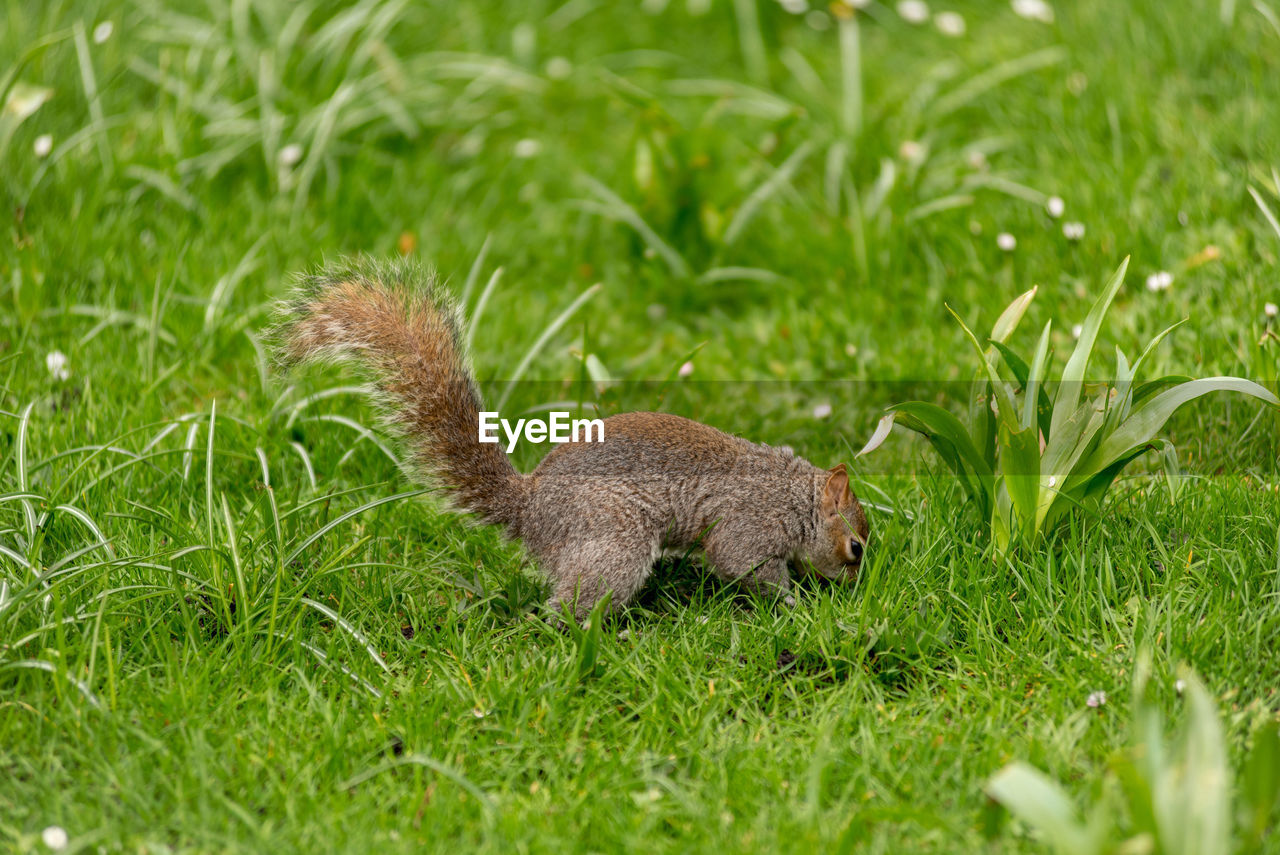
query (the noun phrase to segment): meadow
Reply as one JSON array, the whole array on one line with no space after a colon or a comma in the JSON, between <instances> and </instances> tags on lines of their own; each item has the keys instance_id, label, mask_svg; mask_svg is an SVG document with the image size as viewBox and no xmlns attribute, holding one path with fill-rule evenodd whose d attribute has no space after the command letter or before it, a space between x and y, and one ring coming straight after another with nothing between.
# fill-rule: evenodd
<instances>
[{"instance_id":1,"label":"meadow","mask_svg":"<svg viewBox=\"0 0 1280 855\"><path fill-rule=\"evenodd\" d=\"M1280 852L1280 834L1242 820L1255 749L1280 714L1280 414L1229 394L1195 401L1167 426L1185 476L1174 502L1154 460L1126 471L1099 512L1073 514L1039 541L1000 551L960 485L921 442L901 434L854 461L887 406L913 396L955 404L978 364L955 314L984 332L1017 294L1039 288L1010 346L1027 354L1048 319L1058 366L1105 281L1127 256L1130 270L1100 335L1095 378L1184 318L1149 360L1151 374L1238 375L1277 388L1280 356L1280 6L1268 1L819 3L765 0L430 2L7 0L0 9L0 756L0 849L19 852L642 851L1045 852L1068 843L989 798L991 777L1016 760L1043 771L1116 842L1144 826L1119 793L1131 791L1135 738L1157 713L1174 741L1202 681L1216 724L1208 779L1174 770L1189 799L1223 805L1235 850ZM415 258L437 269L472 317L473 360L488 398L516 414L566 400L591 411L664 408L829 465L846 460L870 512L873 539L855 585L801 584L793 610L716 583L691 560L671 561L625 614L562 630L538 617L545 590L518 545L462 520L403 474L400 449L344 370L275 371L265 330L294 273L346 254ZM1189 836L1139 839L1132 852L1208 852ZM524 443L513 457L527 471L547 448Z\"/></svg>"}]
</instances>

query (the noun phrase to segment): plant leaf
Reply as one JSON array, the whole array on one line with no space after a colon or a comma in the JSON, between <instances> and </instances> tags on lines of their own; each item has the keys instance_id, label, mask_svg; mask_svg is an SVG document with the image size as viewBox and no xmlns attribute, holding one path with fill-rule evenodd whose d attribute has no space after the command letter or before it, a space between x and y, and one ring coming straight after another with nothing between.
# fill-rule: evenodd
<instances>
[{"instance_id":1,"label":"plant leaf","mask_svg":"<svg viewBox=\"0 0 1280 855\"><path fill-rule=\"evenodd\" d=\"M871 437L860 451L855 454L855 459L871 452L880 447L890 434L896 417L892 412L880 418Z\"/></svg>"},{"instance_id":2,"label":"plant leaf","mask_svg":"<svg viewBox=\"0 0 1280 855\"><path fill-rule=\"evenodd\" d=\"M968 494L978 503L980 516L986 518L991 501L992 472L975 448L963 426L955 416L938 406L923 402L905 402L892 408L894 417L898 423L924 436L961 482Z\"/></svg>"},{"instance_id":3,"label":"plant leaf","mask_svg":"<svg viewBox=\"0 0 1280 855\"><path fill-rule=\"evenodd\" d=\"M1089 855L1098 851L1098 843L1085 825L1078 820L1073 804L1057 783L1029 765L1018 761L1005 767L990 780L986 787L987 794L1038 831L1043 839L1064 855Z\"/></svg>"},{"instance_id":4,"label":"plant leaf","mask_svg":"<svg viewBox=\"0 0 1280 855\"><path fill-rule=\"evenodd\" d=\"M997 416L1008 429L1016 432L1018 428L1016 405L1013 393L1006 382L998 375L992 362L972 332L955 311L948 304L947 309L959 324L974 348L986 371L997 401L998 411Z\"/></svg>"},{"instance_id":5,"label":"plant leaf","mask_svg":"<svg viewBox=\"0 0 1280 855\"><path fill-rule=\"evenodd\" d=\"M1220 391L1232 391L1258 398L1274 406L1280 406L1280 399L1264 387L1251 381L1233 377L1213 377L1187 381L1157 394L1137 408L1112 434L1104 438L1089 459L1082 464L1082 473L1099 471L1121 456L1149 442L1179 407L1203 395Z\"/></svg>"},{"instance_id":6,"label":"plant leaf","mask_svg":"<svg viewBox=\"0 0 1280 855\"><path fill-rule=\"evenodd\" d=\"M1012 431L1002 424L999 439L1002 451L1000 469L1021 534L1029 538L1037 532L1037 510L1040 487L1040 456L1037 427L1032 427Z\"/></svg>"},{"instance_id":7,"label":"plant leaf","mask_svg":"<svg viewBox=\"0 0 1280 855\"><path fill-rule=\"evenodd\" d=\"M1257 729L1253 736L1253 746L1246 758L1242 774L1241 794L1243 798L1242 813L1245 829L1255 844L1261 843L1273 813L1280 808L1280 723L1273 718Z\"/></svg>"},{"instance_id":8,"label":"plant leaf","mask_svg":"<svg viewBox=\"0 0 1280 855\"><path fill-rule=\"evenodd\" d=\"M1048 320L1043 329L1028 376L1025 388L1021 425L1024 430L1037 426L1038 422L1036 417L1038 400L1048 357L1048 348L1052 322Z\"/></svg>"},{"instance_id":9,"label":"plant leaf","mask_svg":"<svg viewBox=\"0 0 1280 855\"><path fill-rule=\"evenodd\" d=\"M1081 335L1064 369L1055 402L1050 434L1051 438L1077 409L1082 390L1082 384L1089 360L1103 319L1123 281L1129 261L1127 256L1106 285L1091 309L1082 327Z\"/></svg>"},{"instance_id":10,"label":"plant leaf","mask_svg":"<svg viewBox=\"0 0 1280 855\"><path fill-rule=\"evenodd\" d=\"M990 337L992 341L1004 344L1017 327L1038 290L1038 285L1020 295L1011 302L1002 313L993 326Z\"/></svg>"}]
</instances>

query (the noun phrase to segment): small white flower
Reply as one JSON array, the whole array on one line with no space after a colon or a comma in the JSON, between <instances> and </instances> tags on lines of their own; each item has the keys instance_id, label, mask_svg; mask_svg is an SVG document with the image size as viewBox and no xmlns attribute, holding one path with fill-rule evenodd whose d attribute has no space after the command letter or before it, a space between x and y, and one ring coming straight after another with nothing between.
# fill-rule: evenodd
<instances>
[{"instance_id":1,"label":"small white flower","mask_svg":"<svg viewBox=\"0 0 1280 855\"><path fill-rule=\"evenodd\" d=\"M1051 24L1054 20L1054 9L1044 0L1012 0L1011 6L1015 14L1025 19L1038 21Z\"/></svg>"},{"instance_id":2,"label":"small white flower","mask_svg":"<svg viewBox=\"0 0 1280 855\"><path fill-rule=\"evenodd\" d=\"M678 376L682 378L687 378L694 372L694 364L690 361L686 361L678 370Z\"/></svg>"},{"instance_id":3,"label":"small white flower","mask_svg":"<svg viewBox=\"0 0 1280 855\"><path fill-rule=\"evenodd\" d=\"M1083 330L1083 325L1078 323L1072 326L1071 332L1073 339L1077 340L1081 337Z\"/></svg>"},{"instance_id":4,"label":"small white flower","mask_svg":"<svg viewBox=\"0 0 1280 855\"><path fill-rule=\"evenodd\" d=\"M1085 233L1085 227L1083 223L1076 221L1064 223L1062 229L1064 237L1072 241L1078 241L1082 239Z\"/></svg>"},{"instance_id":5,"label":"small white flower","mask_svg":"<svg viewBox=\"0 0 1280 855\"><path fill-rule=\"evenodd\" d=\"M1268 302L1264 306L1264 315L1268 318L1276 318L1279 313L1280 315L1280 307L1278 307L1276 303Z\"/></svg>"},{"instance_id":6,"label":"small white flower","mask_svg":"<svg viewBox=\"0 0 1280 855\"><path fill-rule=\"evenodd\" d=\"M784 11L794 15L799 15L803 14L809 10L809 5L808 0L778 0L779 4Z\"/></svg>"},{"instance_id":7,"label":"small white flower","mask_svg":"<svg viewBox=\"0 0 1280 855\"><path fill-rule=\"evenodd\" d=\"M278 156L280 163L287 167L292 166L300 161L303 155L303 150L300 144L292 143L285 146L279 151Z\"/></svg>"},{"instance_id":8,"label":"small white flower","mask_svg":"<svg viewBox=\"0 0 1280 855\"><path fill-rule=\"evenodd\" d=\"M1184 692L1186 685L1185 680L1181 679L1177 679L1174 685L1176 693L1180 695Z\"/></svg>"},{"instance_id":9,"label":"small white flower","mask_svg":"<svg viewBox=\"0 0 1280 855\"><path fill-rule=\"evenodd\" d=\"M955 38L962 37L966 31L966 22L961 14L951 11L937 13L934 20L937 29L944 35Z\"/></svg>"},{"instance_id":10,"label":"small white flower","mask_svg":"<svg viewBox=\"0 0 1280 855\"><path fill-rule=\"evenodd\" d=\"M1103 706L1107 703L1107 696L1105 691L1095 691L1089 694L1086 702L1088 707L1095 708Z\"/></svg>"},{"instance_id":11,"label":"small white flower","mask_svg":"<svg viewBox=\"0 0 1280 855\"><path fill-rule=\"evenodd\" d=\"M46 157L51 153L53 145L53 137L49 134L42 134L35 139L33 146L34 155L38 158L42 158Z\"/></svg>"},{"instance_id":12,"label":"small white flower","mask_svg":"<svg viewBox=\"0 0 1280 855\"><path fill-rule=\"evenodd\" d=\"M1048 478L1047 485L1051 488L1056 487L1057 480L1056 476L1051 476Z\"/></svg>"},{"instance_id":13,"label":"small white flower","mask_svg":"<svg viewBox=\"0 0 1280 855\"><path fill-rule=\"evenodd\" d=\"M922 0L900 0L896 5L896 11L901 18L908 23L917 25L925 23L929 18L930 13L927 4Z\"/></svg>"},{"instance_id":14,"label":"small white flower","mask_svg":"<svg viewBox=\"0 0 1280 855\"><path fill-rule=\"evenodd\" d=\"M851 358L856 357L858 353L858 349L856 345L852 343L846 343L844 350L847 356Z\"/></svg>"},{"instance_id":15,"label":"small white flower","mask_svg":"<svg viewBox=\"0 0 1280 855\"><path fill-rule=\"evenodd\" d=\"M1169 289L1173 282L1173 274L1167 271L1159 271L1149 275L1146 280L1146 286L1149 291L1156 292L1164 291Z\"/></svg>"},{"instance_id":16,"label":"small white flower","mask_svg":"<svg viewBox=\"0 0 1280 855\"><path fill-rule=\"evenodd\" d=\"M988 162L985 153L978 149L971 149L966 156L966 162L971 169L978 170L985 170L988 166Z\"/></svg>"},{"instance_id":17,"label":"small white flower","mask_svg":"<svg viewBox=\"0 0 1280 855\"><path fill-rule=\"evenodd\" d=\"M106 42L112 35L114 28L112 21L107 20L98 24L94 29L92 35L94 43L100 45Z\"/></svg>"},{"instance_id":18,"label":"small white flower","mask_svg":"<svg viewBox=\"0 0 1280 855\"><path fill-rule=\"evenodd\" d=\"M1011 252L1017 247L1017 240L1013 235L1007 232L1002 232L996 237L997 246L1002 250L1006 252Z\"/></svg>"},{"instance_id":19,"label":"small white flower","mask_svg":"<svg viewBox=\"0 0 1280 855\"><path fill-rule=\"evenodd\" d=\"M58 350L54 350L46 356L46 365L48 370L56 381L65 381L69 376L68 364L69 360L65 354Z\"/></svg>"},{"instance_id":20,"label":"small white flower","mask_svg":"<svg viewBox=\"0 0 1280 855\"><path fill-rule=\"evenodd\" d=\"M812 414L815 419L824 419L829 417L832 413L832 404L824 402L817 405L813 408Z\"/></svg>"},{"instance_id":21,"label":"small white flower","mask_svg":"<svg viewBox=\"0 0 1280 855\"><path fill-rule=\"evenodd\" d=\"M571 74L573 69L572 64L568 59L562 56L555 56L548 60L545 67L546 75L550 78L556 80L562 80L568 78Z\"/></svg>"},{"instance_id":22,"label":"small white flower","mask_svg":"<svg viewBox=\"0 0 1280 855\"><path fill-rule=\"evenodd\" d=\"M541 144L538 140L531 138L525 138L518 141L514 147L514 155L518 158L531 158L537 155L541 150Z\"/></svg>"},{"instance_id":23,"label":"small white flower","mask_svg":"<svg viewBox=\"0 0 1280 855\"><path fill-rule=\"evenodd\" d=\"M898 152L900 158L909 163L915 165L923 161L925 156L925 147L920 143L914 140L905 140L900 144Z\"/></svg>"},{"instance_id":24,"label":"small white flower","mask_svg":"<svg viewBox=\"0 0 1280 855\"><path fill-rule=\"evenodd\" d=\"M813 30L821 32L828 30L831 25L831 19L824 11L814 10L806 14L804 20L807 25Z\"/></svg>"},{"instance_id":25,"label":"small white flower","mask_svg":"<svg viewBox=\"0 0 1280 855\"><path fill-rule=\"evenodd\" d=\"M49 826L42 831L41 838L46 847L55 851L60 851L66 848L69 842L69 837L66 831L59 826Z\"/></svg>"},{"instance_id":26,"label":"small white flower","mask_svg":"<svg viewBox=\"0 0 1280 855\"><path fill-rule=\"evenodd\" d=\"M1065 202L1061 197L1053 196L1046 201L1046 212L1053 218L1058 218L1062 216L1065 210Z\"/></svg>"},{"instance_id":27,"label":"small white flower","mask_svg":"<svg viewBox=\"0 0 1280 855\"><path fill-rule=\"evenodd\" d=\"M489 713L489 711L480 706L476 706L472 712L474 717L478 718L482 718L486 717Z\"/></svg>"}]
</instances>

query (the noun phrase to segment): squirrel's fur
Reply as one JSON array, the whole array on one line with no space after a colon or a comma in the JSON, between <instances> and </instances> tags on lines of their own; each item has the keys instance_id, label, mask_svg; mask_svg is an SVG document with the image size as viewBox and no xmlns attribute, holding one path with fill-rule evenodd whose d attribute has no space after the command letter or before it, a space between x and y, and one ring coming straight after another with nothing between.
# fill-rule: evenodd
<instances>
[{"instance_id":1,"label":"squirrel's fur","mask_svg":"<svg viewBox=\"0 0 1280 855\"><path fill-rule=\"evenodd\" d=\"M797 561L832 579L849 579L858 568L869 533L863 510L851 491L844 464L823 471L785 449L755 444L681 417L658 413L628 413L604 419L604 441L557 445L529 475L518 474L499 445L477 440L481 396L467 365L460 312L429 273L410 263L345 262L304 278L290 302L283 307L276 349L284 362L353 359L372 374L381 410L409 441L413 463L445 486L456 504L522 540L552 582L551 608L569 604L580 619L609 591L615 606L624 604L642 587L663 549L701 548L719 576L784 593L790 589L788 562Z\"/></svg>"}]
</instances>

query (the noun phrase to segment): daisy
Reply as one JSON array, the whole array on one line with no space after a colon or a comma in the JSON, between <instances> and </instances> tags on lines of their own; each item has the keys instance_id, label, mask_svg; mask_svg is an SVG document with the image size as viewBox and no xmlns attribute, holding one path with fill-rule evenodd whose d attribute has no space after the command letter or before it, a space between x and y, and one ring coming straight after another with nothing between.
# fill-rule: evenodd
<instances>
[{"instance_id":1,"label":"daisy","mask_svg":"<svg viewBox=\"0 0 1280 855\"><path fill-rule=\"evenodd\" d=\"M35 139L33 146L34 155L38 158L43 158L49 155L52 150L53 144L53 137L49 134L42 134Z\"/></svg>"},{"instance_id":2,"label":"daisy","mask_svg":"<svg viewBox=\"0 0 1280 855\"><path fill-rule=\"evenodd\" d=\"M896 11L903 20L911 24L922 24L928 20L930 14L927 4L921 0L900 0L896 6Z\"/></svg>"},{"instance_id":3,"label":"daisy","mask_svg":"<svg viewBox=\"0 0 1280 855\"><path fill-rule=\"evenodd\" d=\"M541 144L538 140L530 138L526 138L518 141L514 147L514 155L518 158L531 158L537 155L541 149Z\"/></svg>"},{"instance_id":4,"label":"daisy","mask_svg":"<svg viewBox=\"0 0 1280 855\"><path fill-rule=\"evenodd\" d=\"M938 30L944 35L955 38L963 36L966 31L966 23L963 17L957 12L947 11L935 15L934 22Z\"/></svg>"},{"instance_id":5,"label":"daisy","mask_svg":"<svg viewBox=\"0 0 1280 855\"><path fill-rule=\"evenodd\" d=\"M66 355L59 350L55 350L46 355L46 365L48 370L56 381L66 381L69 377L69 371L67 367L69 361Z\"/></svg>"},{"instance_id":6,"label":"daisy","mask_svg":"<svg viewBox=\"0 0 1280 855\"><path fill-rule=\"evenodd\" d=\"M1065 210L1065 202L1061 197L1053 196L1046 201L1046 209L1048 214L1055 219L1061 217Z\"/></svg>"},{"instance_id":7,"label":"daisy","mask_svg":"<svg viewBox=\"0 0 1280 855\"><path fill-rule=\"evenodd\" d=\"M1173 282L1173 274L1167 271L1158 271L1148 276L1146 282L1146 286L1149 291L1156 292L1164 291L1169 289Z\"/></svg>"},{"instance_id":8,"label":"daisy","mask_svg":"<svg viewBox=\"0 0 1280 855\"><path fill-rule=\"evenodd\" d=\"M1006 252L1011 252L1017 247L1017 240L1013 235L1007 232L1002 232L997 237L996 241L999 248Z\"/></svg>"},{"instance_id":9,"label":"daisy","mask_svg":"<svg viewBox=\"0 0 1280 855\"><path fill-rule=\"evenodd\" d=\"M66 848L69 842L69 837L66 831L62 828L58 826L49 826L42 831L41 838L46 847L55 851L60 851Z\"/></svg>"},{"instance_id":10,"label":"daisy","mask_svg":"<svg viewBox=\"0 0 1280 855\"><path fill-rule=\"evenodd\" d=\"M1072 241L1078 241L1083 238L1085 231L1085 227L1083 223L1074 221L1064 223L1062 228L1064 237Z\"/></svg>"},{"instance_id":11,"label":"daisy","mask_svg":"<svg viewBox=\"0 0 1280 855\"><path fill-rule=\"evenodd\" d=\"M1039 21L1045 23L1052 23L1054 19L1054 10L1045 0L1012 0L1011 6L1015 14L1025 19Z\"/></svg>"},{"instance_id":12,"label":"daisy","mask_svg":"<svg viewBox=\"0 0 1280 855\"><path fill-rule=\"evenodd\" d=\"M1094 708L1098 708L1107 704L1107 696L1105 691L1095 691L1090 693L1086 701L1087 706Z\"/></svg>"}]
</instances>

